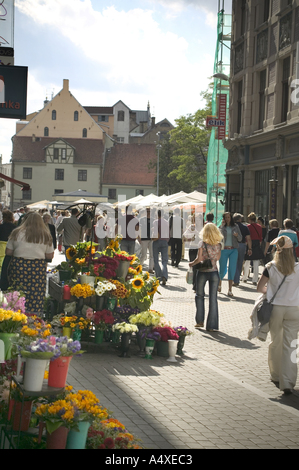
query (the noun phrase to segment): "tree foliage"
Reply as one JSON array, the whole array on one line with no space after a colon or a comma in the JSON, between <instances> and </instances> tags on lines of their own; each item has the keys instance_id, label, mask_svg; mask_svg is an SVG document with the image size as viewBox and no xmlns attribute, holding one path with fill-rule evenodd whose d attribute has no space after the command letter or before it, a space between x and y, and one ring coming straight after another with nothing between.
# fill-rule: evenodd
<instances>
[{"instance_id":1,"label":"tree foliage","mask_svg":"<svg viewBox=\"0 0 299 470\"><path fill-rule=\"evenodd\" d=\"M206 163L210 133L205 126L206 116L211 114L211 90L209 89L201 94L206 103L204 108L186 116L182 116L175 120L176 126L161 143L162 147L159 153L159 194L171 194L180 191L190 192L196 189L202 192L206 189ZM152 164L151 168L157 165Z\"/></svg>"}]
</instances>

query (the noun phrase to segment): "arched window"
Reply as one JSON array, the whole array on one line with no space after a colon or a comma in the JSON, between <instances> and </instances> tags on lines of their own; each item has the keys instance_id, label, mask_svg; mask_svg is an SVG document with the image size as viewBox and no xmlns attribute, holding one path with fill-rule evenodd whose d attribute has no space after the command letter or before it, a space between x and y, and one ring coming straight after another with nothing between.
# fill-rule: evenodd
<instances>
[{"instance_id":1,"label":"arched window","mask_svg":"<svg viewBox=\"0 0 299 470\"><path fill-rule=\"evenodd\" d=\"M44 136L49 136L49 129L50 128L46 127L44 129Z\"/></svg>"},{"instance_id":2,"label":"arched window","mask_svg":"<svg viewBox=\"0 0 299 470\"><path fill-rule=\"evenodd\" d=\"M52 120L56 120L56 110L52 110Z\"/></svg>"},{"instance_id":3,"label":"arched window","mask_svg":"<svg viewBox=\"0 0 299 470\"><path fill-rule=\"evenodd\" d=\"M74 114L74 121L78 121L78 111L75 111Z\"/></svg>"},{"instance_id":4,"label":"arched window","mask_svg":"<svg viewBox=\"0 0 299 470\"><path fill-rule=\"evenodd\" d=\"M87 137L87 129L85 128L84 127L82 137L85 138Z\"/></svg>"},{"instance_id":5,"label":"arched window","mask_svg":"<svg viewBox=\"0 0 299 470\"><path fill-rule=\"evenodd\" d=\"M118 121L124 121L125 114L124 111L118 111Z\"/></svg>"}]
</instances>

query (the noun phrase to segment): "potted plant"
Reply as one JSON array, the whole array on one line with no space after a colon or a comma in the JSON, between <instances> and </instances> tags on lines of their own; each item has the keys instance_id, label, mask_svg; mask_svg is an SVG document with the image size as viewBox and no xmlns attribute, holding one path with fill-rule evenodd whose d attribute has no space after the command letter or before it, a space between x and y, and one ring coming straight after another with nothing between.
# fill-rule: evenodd
<instances>
[{"instance_id":1,"label":"potted plant","mask_svg":"<svg viewBox=\"0 0 299 470\"><path fill-rule=\"evenodd\" d=\"M152 354L154 347L156 341L160 341L161 337L159 333L155 331L144 329L145 330L141 330L141 338L146 340L145 347L145 358L148 359L152 359Z\"/></svg>"},{"instance_id":2,"label":"potted plant","mask_svg":"<svg viewBox=\"0 0 299 470\"><path fill-rule=\"evenodd\" d=\"M15 312L11 310L6 310L0 307L0 339L4 345L4 360L11 359L11 355L12 341L18 337L18 333L21 329L27 322L27 316L24 314L19 312Z\"/></svg>"},{"instance_id":3,"label":"potted plant","mask_svg":"<svg viewBox=\"0 0 299 470\"><path fill-rule=\"evenodd\" d=\"M146 339L145 335L140 334L146 330L150 331L153 327L159 324L163 315L157 311L153 310L146 310L146 311L138 313L129 317L129 322L138 326L137 341L141 354L143 354L145 350L146 344Z\"/></svg>"},{"instance_id":4,"label":"potted plant","mask_svg":"<svg viewBox=\"0 0 299 470\"><path fill-rule=\"evenodd\" d=\"M109 326L109 325L113 325L114 321L113 313L109 310L105 309L103 310L94 312L92 319L92 321L94 325L96 330L95 333L95 343L97 344L101 344L103 340L105 330L107 330Z\"/></svg>"},{"instance_id":5,"label":"potted plant","mask_svg":"<svg viewBox=\"0 0 299 470\"><path fill-rule=\"evenodd\" d=\"M129 349L131 340L131 336L133 332L137 332L139 328L135 325L124 322L121 323L117 323L112 326L112 331L117 331L121 333L121 348L122 352L120 356L121 357L130 357L129 354Z\"/></svg>"},{"instance_id":6,"label":"potted plant","mask_svg":"<svg viewBox=\"0 0 299 470\"><path fill-rule=\"evenodd\" d=\"M49 340L54 347L54 354L50 361L48 380L48 384L50 387L61 388L65 387L68 371L69 365L71 360L74 355L81 355L84 351L81 350L81 345L79 341L74 341L67 337L57 337L51 336Z\"/></svg>"},{"instance_id":7,"label":"potted plant","mask_svg":"<svg viewBox=\"0 0 299 470\"><path fill-rule=\"evenodd\" d=\"M154 328L153 327L153 332L158 332L160 335L160 339L161 340L156 343L157 347L157 354L158 356L167 357L169 356L169 348L168 341L171 340L177 340L178 342L179 337L177 333L169 325L165 325L163 326L158 326Z\"/></svg>"},{"instance_id":8,"label":"potted plant","mask_svg":"<svg viewBox=\"0 0 299 470\"><path fill-rule=\"evenodd\" d=\"M186 337L191 335L193 334L188 328L181 326L177 326L179 327L174 327L173 329L177 334L179 336L177 348L177 354L182 355L183 355L183 349Z\"/></svg>"},{"instance_id":9,"label":"potted plant","mask_svg":"<svg viewBox=\"0 0 299 470\"><path fill-rule=\"evenodd\" d=\"M110 292L114 290L116 290L116 288L115 284L104 278L101 278L97 283L97 285L95 289L96 297L96 310L101 310L104 308L104 304L105 298L109 298ZM114 307L115 305L116 299L114 296L113 300L114 302ZM110 310L111 305L107 305L108 310Z\"/></svg>"},{"instance_id":10,"label":"potted plant","mask_svg":"<svg viewBox=\"0 0 299 470\"><path fill-rule=\"evenodd\" d=\"M60 284L62 282L71 280L73 275L74 271L72 267L68 262L64 261L59 265L55 267L57 268L54 269L58 270L59 274L59 280Z\"/></svg>"},{"instance_id":11,"label":"potted plant","mask_svg":"<svg viewBox=\"0 0 299 470\"><path fill-rule=\"evenodd\" d=\"M26 362L23 384L24 384L24 389L30 391L41 391L43 383L44 377L45 372L48 361L50 359L54 356L54 346L48 337L47 339L40 338L28 344L18 346L21 362ZM19 375L19 372L16 373Z\"/></svg>"}]
</instances>

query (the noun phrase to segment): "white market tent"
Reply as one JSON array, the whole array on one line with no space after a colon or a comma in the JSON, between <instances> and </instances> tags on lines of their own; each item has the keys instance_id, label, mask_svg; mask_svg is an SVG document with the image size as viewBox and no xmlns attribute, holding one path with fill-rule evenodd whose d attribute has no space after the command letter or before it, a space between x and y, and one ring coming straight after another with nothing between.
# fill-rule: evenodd
<instances>
[{"instance_id":1,"label":"white market tent","mask_svg":"<svg viewBox=\"0 0 299 470\"><path fill-rule=\"evenodd\" d=\"M197 191L193 191L192 193L186 193L183 191L167 196L165 194L159 197L152 193L152 194L145 196L140 195L117 204L115 204L119 207L124 207L130 205L135 208L139 209L144 208L148 206L169 206L179 205L187 203L191 204L194 203L206 203L206 195Z\"/></svg>"}]
</instances>

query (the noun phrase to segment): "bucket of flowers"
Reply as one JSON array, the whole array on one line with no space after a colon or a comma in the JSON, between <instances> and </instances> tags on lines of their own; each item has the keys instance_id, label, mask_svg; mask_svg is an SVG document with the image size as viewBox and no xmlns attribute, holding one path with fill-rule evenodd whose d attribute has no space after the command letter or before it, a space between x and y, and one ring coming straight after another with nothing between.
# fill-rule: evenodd
<instances>
[{"instance_id":1,"label":"bucket of flowers","mask_svg":"<svg viewBox=\"0 0 299 470\"><path fill-rule=\"evenodd\" d=\"M152 328L160 324L162 316L164 315L159 312L154 310L146 310L146 311L138 313L129 317L129 322L133 324L138 326L138 332L136 336L137 338L137 343L139 347L141 356L145 353L146 341L146 336L145 332L151 332Z\"/></svg>"},{"instance_id":2,"label":"bucket of flowers","mask_svg":"<svg viewBox=\"0 0 299 470\"><path fill-rule=\"evenodd\" d=\"M94 312L92 319L93 324L95 327L95 343L100 345L103 341L105 332L113 325L114 321L114 317L111 311L106 309L103 310Z\"/></svg>"},{"instance_id":3,"label":"bucket of flowers","mask_svg":"<svg viewBox=\"0 0 299 470\"><path fill-rule=\"evenodd\" d=\"M179 336L177 348L177 354L181 355L185 354L183 353L183 349L185 342L185 338L193 334L188 328L181 326L177 326L179 327L174 327L173 329L177 334Z\"/></svg>"},{"instance_id":4,"label":"bucket of flowers","mask_svg":"<svg viewBox=\"0 0 299 470\"><path fill-rule=\"evenodd\" d=\"M122 354L118 357L130 357L129 355L129 351L131 340L132 333L137 332L139 328L135 325L129 323L123 322L121 323L117 323L112 326L112 331L118 331L121 335L121 348Z\"/></svg>"},{"instance_id":5,"label":"bucket of flowers","mask_svg":"<svg viewBox=\"0 0 299 470\"><path fill-rule=\"evenodd\" d=\"M160 356L164 357L168 357L169 355L168 341L171 340L179 340L179 336L172 327L166 324L162 326L157 326L153 328L153 332L158 332L160 335L160 339L161 340L156 343L157 347L157 355Z\"/></svg>"},{"instance_id":6,"label":"bucket of flowers","mask_svg":"<svg viewBox=\"0 0 299 470\"><path fill-rule=\"evenodd\" d=\"M116 298L110 297L111 293L111 291L116 290L116 288L115 284L104 278L100 278L97 283L95 290L96 296L96 310L102 310L104 307L105 299L107 303L107 308L113 310L116 304Z\"/></svg>"},{"instance_id":7,"label":"bucket of flowers","mask_svg":"<svg viewBox=\"0 0 299 470\"><path fill-rule=\"evenodd\" d=\"M11 310L6 310L0 307L0 339L2 342L0 345L3 345L4 351L3 350L4 360L11 359L12 343L15 342L19 335L19 332L23 326L27 324L27 316L24 314L19 312L15 312Z\"/></svg>"},{"instance_id":8,"label":"bucket of flowers","mask_svg":"<svg viewBox=\"0 0 299 470\"><path fill-rule=\"evenodd\" d=\"M79 341L71 339L67 337L57 337L51 336L49 339L54 348L54 354L51 359L50 362L48 380L48 384L50 387L61 388L65 387L66 383L69 366L71 360L74 355L82 355L81 345Z\"/></svg>"}]
</instances>

